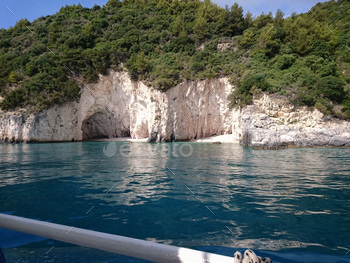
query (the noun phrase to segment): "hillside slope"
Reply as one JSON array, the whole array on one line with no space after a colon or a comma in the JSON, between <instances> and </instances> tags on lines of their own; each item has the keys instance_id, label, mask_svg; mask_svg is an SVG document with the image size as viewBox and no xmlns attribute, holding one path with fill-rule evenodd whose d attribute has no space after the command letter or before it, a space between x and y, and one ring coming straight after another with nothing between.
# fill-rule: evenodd
<instances>
[{"instance_id":1,"label":"hillside slope","mask_svg":"<svg viewBox=\"0 0 350 263\"><path fill-rule=\"evenodd\" d=\"M128 70L133 80L142 80L147 84L164 91L185 80L206 79L228 76L237 88L229 97L231 108L252 103L253 97L261 92L286 94L294 105L305 105L317 108L325 114L332 114L340 118L350 119L350 44L350 1L330 1L322 4L318 4L307 13L284 18L284 14L279 10L275 15L263 14L253 19L249 12L244 18L242 9L236 4L229 8L221 8L207 0L203 2L196 0L181 1L129 0L119 1L109 0L104 7L95 6L91 9L76 5L63 7L57 14L39 18L32 23L23 19L14 27L0 32L0 91L3 98L0 107L4 111L23 107L30 111L40 111L58 104L79 99L81 87L86 83L96 82L99 74L107 74L109 68L119 70L122 63Z\"/></svg>"}]
</instances>

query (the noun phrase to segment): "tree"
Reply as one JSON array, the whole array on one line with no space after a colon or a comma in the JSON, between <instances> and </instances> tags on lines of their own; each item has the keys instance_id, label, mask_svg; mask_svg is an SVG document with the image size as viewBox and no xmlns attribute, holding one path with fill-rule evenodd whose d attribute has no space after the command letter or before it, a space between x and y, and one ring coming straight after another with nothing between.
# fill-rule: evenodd
<instances>
[{"instance_id":1,"label":"tree","mask_svg":"<svg viewBox=\"0 0 350 263\"><path fill-rule=\"evenodd\" d=\"M141 79L141 77L147 73L150 69L150 64L144 52L141 52L136 55L134 53L127 62L126 65L129 69L131 72L131 77L135 80Z\"/></svg>"},{"instance_id":2,"label":"tree","mask_svg":"<svg viewBox=\"0 0 350 263\"><path fill-rule=\"evenodd\" d=\"M274 20L275 27L276 26L282 27L283 25L284 19L283 21L284 14L279 8L276 12Z\"/></svg>"},{"instance_id":3,"label":"tree","mask_svg":"<svg viewBox=\"0 0 350 263\"><path fill-rule=\"evenodd\" d=\"M278 29L273 26L272 24L267 24L261 31L259 38L259 47L263 53L264 53L268 56L271 56L275 54L278 50L280 46L281 41L279 37L278 36Z\"/></svg>"},{"instance_id":4,"label":"tree","mask_svg":"<svg viewBox=\"0 0 350 263\"><path fill-rule=\"evenodd\" d=\"M234 36L238 35L242 33L245 27L245 22L243 14L243 9L236 2L229 10L226 5L224 19L221 23L221 33L225 36Z\"/></svg>"},{"instance_id":5,"label":"tree","mask_svg":"<svg viewBox=\"0 0 350 263\"><path fill-rule=\"evenodd\" d=\"M255 35L253 31L254 30L248 29L244 32L243 36L239 42L240 45L245 48L250 48L254 45L256 41L255 39Z\"/></svg>"},{"instance_id":6,"label":"tree","mask_svg":"<svg viewBox=\"0 0 350 263\"><path fill-rule=\"evenodd\" d=\"M202 4L198 10L197 14L197 18L199 16L204 17L207 21L209 23L217 22L220 18L223 13L221 9L215 4L209 0L204 0L203 4Z\"/></svg>"},{"instance_id":7,"label":"tree","mask_svg":"<svg viewBox=\"0 0 350 263\"><path fill-rule=\"evenodd\" d=\"M195 24L193 28L194 33L196 41L199 42L200 42L205 39L208 33L208 25L206 19L202 17L197 17Z\"/></svg>"},{"instance_id":8,"label":"tree","mask_svg":"<svg viewBox=\"0 0 350 263\"><path fill-rule=\"evenodd\" d=\"M272 17L272 13L271 12L268 14L266 15L264 12L254 20L254 27L256 27L260 29L264 27L269 23L272 23L273 19Z\"/></svg>"},{"instance_id":9,"label":"tree","mask_svg":"<svg viewBox=\"0 0 350 263\"><path fill-rule=\"evenodd\" d=\"M246 14L244 22L245 24L245 28L249 28L253 26L253 15L248 11Z\"/></svg>"},{"instance_id":10,"label":"tree","mask_svg":"<svg viewBox=\"0 0 350 263\"><path fill-rule=\"evenodd\" d=\"M49 43L53 43L58 39L60 35L59 32L59 27L58 25L55 21L53 22L49 25Z\"/></svg>"},{"instance_id":11,"label":"tree","mask_svg":"<svg viewBox=\"0 0 350 263\"><path fill-rule=\"evenodd\" d=\"M298 53L302 55L305 55L309 53L312 49L311 40L308 33L308 30L304 28L300 28L297 33L297 35L295 39L295 41Z\"/></svg>"},{"instance_id":12,"label":"tree","mask_svg":"<svg viewBox=\"0 0 350 263\"><path fill-rule=\"evenodd\" d=\"M242 33L244 29L244 22L243 11L242 7L235 3L231 8L228 21L229 23L229 27L232 31L233 35L237 35Z\"/></svg>"},{"instance_id":13,"label":"tree","mask_svg":"<svg viewBox=\"0 0 350 263\"><path fill-rule=\"evenodd\" d=\"M180 16L177 16L173 24L173 33L176 37L177 36L184 30L184 23L181 18Z\"/></svg>"},{"instance_id":14,"label":"tree","mask_svg":"<svg viewBox=\"0 0 350 263\"><path fill-rule=\"evenodd\" d=\"M106 5L108 7L112 8L121 7L122 5L122 3L118 0L109 0Z\"/></svg>"},{"instance_id":15,"label":"tree","mask_svg":"<svg viewBox=\"0 0 350 263\"><path fill-rule=\"evenodd\" d=\"M94 36L94 32L93 27L91 23L87 23L87 25L86 23L82 30L82 33L88 38L93 38Z\"/></svg>"}]
</instances>

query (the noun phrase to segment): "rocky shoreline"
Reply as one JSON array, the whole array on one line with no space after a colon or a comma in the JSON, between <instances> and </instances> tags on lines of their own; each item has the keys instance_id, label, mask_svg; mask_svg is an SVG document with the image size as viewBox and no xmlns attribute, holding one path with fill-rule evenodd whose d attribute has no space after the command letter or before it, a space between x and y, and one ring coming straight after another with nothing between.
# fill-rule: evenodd
<instances>
[{"instance_id":1,"label":"rocky shoreline","mask_svg":"<svg viewBox=\"0 0 350 263\"><path fill-rule=\"evenodd\" d=\"M296 107L288 103L284 98L272 97L264 94L259 100L255 100L254 105L248 106L242 110L242 126L243 128L241 142L243 145L250 146L257 149L276 149L290 147L350 147L350 123L324 115L316 109L312 111L304 107Z\"/></svg>"},{"instance_id":2,"label":"rocky shoreline","mask_svg":"<svg viewBox=\"0 0 350 263\"><path fill-rule=\"evenodd\" d=\"M0 112L0 142L65 142L109 138L131 137L131 139L146 139L150 142L188 141L203 141L214 136L226 136L225 143L229 135L230 140L258 149L276 149L288 147L350 147L350 123L345 121L325 116L317 110L311 110L305 107L294 107L283 96L262 94L252 104L240 109L229 109L227 98L233 88L227 78L198 81L190 81L182 83L164 93L148 87L141 82L133 82L126 72L116 72L112 71L106 76L101 76L98 83L85 85L82 91L80 101L52 107L37 114L27 114L23 111L13 112Z\"/></svg>"}]
</instances>

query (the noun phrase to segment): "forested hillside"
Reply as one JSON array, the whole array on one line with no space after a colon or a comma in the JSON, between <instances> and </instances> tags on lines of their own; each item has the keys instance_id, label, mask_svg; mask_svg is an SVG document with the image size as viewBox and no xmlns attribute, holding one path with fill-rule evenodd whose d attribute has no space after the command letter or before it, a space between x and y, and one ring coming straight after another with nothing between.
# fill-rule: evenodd
<instances>
[{"instance_id":1,"label":"forested hillside","mask_svg":"<svg viewBox=\"0 0 350 263\"><path fill-rule=\"evenodd\" d=\"M221 76L229 76L237 88L229 97L230 105L234 107L251 103L254 95L261 92L278 93L285 95L296 105L305 105L318 108L325 114L332 114L340 118L350 119L350 2L346 0L331 1L317 5L308 12L300 15L288 14L288 18L281 10L274 14L262 14L255 18L249 13L244 17L242 8L235 4L231 7L221 8L207 0L203 2L196 0L179 1L151 0L109 0L103 7L95 6L91 9L76 5L63 7L55 15L39 18L31 23L27 20L21 20L12 28L0 31L0 91L3 98L0 107L4 110L10 110L22 107L37 111L47 108L53 105L79 99L80 85L84 82L97 82L99 72L106 75L110 68L120 70L123 64L134 80L140 80L161 90L167 90L184 80L214 78Z\"/></svg>"}]
</instances>

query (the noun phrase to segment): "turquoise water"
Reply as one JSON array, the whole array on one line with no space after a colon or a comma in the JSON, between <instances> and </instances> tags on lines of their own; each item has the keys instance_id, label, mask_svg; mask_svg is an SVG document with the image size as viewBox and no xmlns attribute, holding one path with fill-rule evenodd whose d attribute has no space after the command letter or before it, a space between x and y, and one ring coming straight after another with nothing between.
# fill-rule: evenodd
<instances>
[{"instance_id":1,"label":"turquoise water","mask_svg":"<svg viewBox=\"0 0 350 263\"><path fill-rule=\"evenodd\" d=\"M167 144L86 142L82 143L37 144L0 144L0 212L62 224L164 243L231 255L238 249L242 251L248 247L272 258L277 262L350 262L350 163L350 149L287 149L276 151L254 150L234 144L179 143ZM141 262L133 259L124 258L95 250L89 250L64 243L0 229L0 245L11 262ZM45 254L53 246L53 250Z\"/></svg>"}]
</instances>

